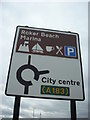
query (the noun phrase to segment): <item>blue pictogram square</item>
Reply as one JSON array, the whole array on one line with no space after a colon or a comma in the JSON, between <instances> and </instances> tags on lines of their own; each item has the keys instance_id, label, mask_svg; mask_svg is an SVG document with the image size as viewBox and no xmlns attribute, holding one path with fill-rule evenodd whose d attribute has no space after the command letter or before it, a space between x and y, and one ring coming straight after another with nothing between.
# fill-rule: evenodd
<instances>
[{"instance_id":1,"label":"blue pictogram square","mask_svg":"<svg viewBox=\"0 0 90 120\"><path fill-rule=\"evenodd\" d=\"M76 57L76 48L71 46L64 46L65 56L70 57Z\"/></svg>"}]
</instances>

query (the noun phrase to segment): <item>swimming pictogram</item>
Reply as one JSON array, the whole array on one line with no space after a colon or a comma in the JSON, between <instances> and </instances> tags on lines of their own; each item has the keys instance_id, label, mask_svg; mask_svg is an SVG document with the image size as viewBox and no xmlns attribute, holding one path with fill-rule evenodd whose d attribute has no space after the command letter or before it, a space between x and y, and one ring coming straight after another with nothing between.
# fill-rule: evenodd
<instances>
[{"instance_id":1,"label":"swimming pictogram","mask_svg":"<svg viewBox=\"0 0 90 120\"><path fill-rule=\"evenodd\" d=\"M25 86L24 93L24 94L28 94L28 90L29 86L33 85L34 84L30 81L32 80L28 81L24 79L23 80L22 73L25 69L29 69L33 71L34 73L34 78L37 82L39 78L39 75L46 74L50 73L49 72L49 70L38 71L38 69L34 66L30 64L31 57L29 54L28 59L28 63L23 65L20 67L19 68L16 73L17 80L23 85Z\"/></svg>"}]
</instances>

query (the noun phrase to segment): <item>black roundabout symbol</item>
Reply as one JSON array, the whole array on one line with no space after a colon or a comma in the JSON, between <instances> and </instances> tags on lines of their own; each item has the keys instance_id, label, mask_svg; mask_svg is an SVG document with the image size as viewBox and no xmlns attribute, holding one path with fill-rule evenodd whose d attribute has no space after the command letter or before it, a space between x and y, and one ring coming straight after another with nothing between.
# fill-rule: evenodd
<instances>
[{"instance_id":1,"label":"black roundabout symbol","mask_svg":"<svg viewBox=\"0 0 90 120\"><path fill-rule=\"evenodd\" d=\"M34 73L34 78L37 82L39 78L39 75L45 74L49 73L49 70L38 71L38 69L34 66L30 64L31 57L29 54L28 59L28 64L23 65L17 70L16 75L18 81L23 85L25 85L24 94L28 94L28 90L29 86L33 85L31 81L28 81L22 78L22 74L21 76L23 70L28 69L32 70Z\"/></svg>"}]
</instances>

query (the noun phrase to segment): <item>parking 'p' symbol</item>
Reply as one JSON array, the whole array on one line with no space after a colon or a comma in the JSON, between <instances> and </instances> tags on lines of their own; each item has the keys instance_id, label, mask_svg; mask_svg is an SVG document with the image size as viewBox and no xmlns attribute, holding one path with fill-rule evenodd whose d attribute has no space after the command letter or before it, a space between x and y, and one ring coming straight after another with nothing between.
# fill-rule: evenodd
<instances>
[{"instance_id":1,"label":"parking 'p' symbol","mask_svg":"<svg viewBox=\"0 0 90 120\"><path fill-rule=\"evenodd\" d=\"M71 46L64 46L65 56L72 57L76 57L76 48Z\"/></svg>"}]
</instances>

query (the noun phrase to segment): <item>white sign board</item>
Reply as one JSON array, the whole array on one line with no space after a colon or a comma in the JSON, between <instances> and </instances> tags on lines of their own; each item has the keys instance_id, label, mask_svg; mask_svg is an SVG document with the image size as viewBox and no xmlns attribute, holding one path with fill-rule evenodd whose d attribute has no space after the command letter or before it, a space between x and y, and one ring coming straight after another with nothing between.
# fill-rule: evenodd
<instances>
[{"instance_id":1,"label":"white sign board","mask_svg":"<svg viewBox=\"0 0 90 120\"><path fill-rule=\"evenodd\" d=\"M49 98L54 99L66 99L70 100L71 99L80 100L84 100L84 89L83 80L82 69L80 52L79 37L77 33L65 32L50 30L46 29L32 28L28 27L18 26L16 30L16 32L13 47L10 64L7 80L6 89L5 93L8 95L13 96L17 95L25 97Z\"/></svg>"}]
</instances>

